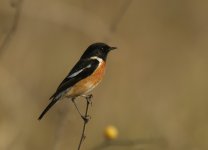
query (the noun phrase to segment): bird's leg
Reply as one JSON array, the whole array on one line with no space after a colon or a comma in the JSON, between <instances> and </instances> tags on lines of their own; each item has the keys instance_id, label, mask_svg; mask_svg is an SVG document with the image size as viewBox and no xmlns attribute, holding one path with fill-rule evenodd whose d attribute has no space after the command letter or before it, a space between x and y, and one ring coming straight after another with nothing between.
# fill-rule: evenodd
<instances>
[{"instance_id":1,"label":"bird's leg","mask_svg":"<svg viewBox=\"0 0 208 150\"><path fill-rule=\"evenodd\" d=\"M93 96L92 94L88 95L82 95L82 97L83 97L88 101L86 102L92 106L92 100L90 100L94 97Z\"/></svg>"},{"instance_id":2,"label":"bird's leg","mask_svg":"<svg viewBox=\"0 0 208 150\"><path fill-rule=\"evenodd\" d=\"M85 113L84 119L85 123L86 124L89 120L90 119L92 118L88 115L88 109L90 104L92 107L92 103L91 98L94 96L91 94L89 95L85 95L84 97L86 98L87 102Z\"/></svg>"},{"instance_id":3,"label":"bird's leg","mask_svg":"<svg viewBox=\"0 0 208 150\"><path fill-rule=\"evenodd\" d=\"M72 101L75 107L82 119L85 118L81 113L79 110L78 106L76 105L75 98L72 98Z\"/></svg>"},{"instance_id":4,"label":"bird's leg","mask_svg":"<svg viewBox=\"0 0 208 150\"><path fill-rule=\"evenodd\" d=\"M90 100L94 97L93 96L92 94L86 96L87 103L91 105L92 107L92 100Z\"/></svg>"},{"instance_id":5,"label":"bird's leg","mask_svg":"<svg viewBox=\"0 0 208 150\"><path fill-rule=\"evenodd\" d=\"M88 122L90 118L90 116L89 115L85 115L85 116L81 114L81 113L77 105L76 106L75 98L72 98L72 101L76 109L81 117L84 121L84 122ZM88 104L89 106L89 103Z\"/></svg>"}]
</instances>

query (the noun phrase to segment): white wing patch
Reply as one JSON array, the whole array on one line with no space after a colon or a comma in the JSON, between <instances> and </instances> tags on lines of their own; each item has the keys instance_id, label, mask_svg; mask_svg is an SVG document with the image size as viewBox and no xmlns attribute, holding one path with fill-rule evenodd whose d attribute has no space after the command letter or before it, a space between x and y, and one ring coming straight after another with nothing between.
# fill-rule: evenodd
<instances>
[{"instance_id":1,"label":"white wing patch","mask_svg":"<svg viewBox=\"0 0 208 150\"><path fill-rule=\"evenodd\" d=\"M92 67L91 66L91 64L90 64L84 68L81 69L76 72L75 72L66 78L72 78L76 76L81 73L84 69Z\"/></svg>"},{"instance_id":2,"label":"white wing patch","mask_svg":"<svg viewBox=\"0 0 208 150\"><path fill-rule=\"evenodd\" d=\"M76 72L75 72L66 78L72 78L76 76L81 73L81 72L87 68L90 68L91 66L91 64L90 64L84 68L81 69ZM102 59L96 56L94 56L90 58L96 60L99 62L99 67L103 61Z\"/></svg>"}]
</instances>

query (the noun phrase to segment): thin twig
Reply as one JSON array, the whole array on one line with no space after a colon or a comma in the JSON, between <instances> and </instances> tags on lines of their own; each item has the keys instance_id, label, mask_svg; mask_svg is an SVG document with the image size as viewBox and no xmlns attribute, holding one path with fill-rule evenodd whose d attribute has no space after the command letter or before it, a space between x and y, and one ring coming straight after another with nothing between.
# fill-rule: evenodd
<instances>
[{"instance_id":1,"label":"thin twig","mask_svg":"<svg viewBox=\"0 0 208 150\"><path fill-rule=\"evenodd\" d=\"M89 120L89 117L88 113L89 105L91 104L91 100L92 96L88 96L87 98L86 96L87 103L84 117L83 118L84 122L83 126L82 133L78 147L78 150L80 150L82 144L86 137L85 134L86 124L87 124Z\"/></svg>"},{"instance_id":2,"label":"thin twig","mask_svg":"<svg viewBox=\"0 0 208 150\"><path fill-rule=\"evenodd\" d=\"M124 4L122 6L118 13L115 17L110 26L109 29L111 33L111 34L115 33L117 29L119 24L123 18L127 11L129 7L133 0L126 0ZM104 41L107 42L111 41L110 40L110 37L108 37L112 35L108 35L107 37L104 37Z\"/></svg>"},{"instance_id":3,"label":"thin twig","mask_svg":"<svg viewBox=\"0 0 208 150\"><path fill-rule=\"evenodd\" d=\"M113 22L114 23L112 23L110 28L111 32L115 32L117 28L118 25L127 11L132 1L133 0L126 0L126 1L123 5L118 14L115 18Z\"/></svg>"},{"instance_id":4,"label":"thin twig","mask_svg":"<svg viewBox=\"0 0 208 150\"><path fill-rule=\"evenodd\" d=\"M14 19L11 27L7 34L3 40L0 44L0 53L4 53L3 52L6 46L9 42L11 40L12 36L16 30L18 25L21 11L21 8L23 0L16 0L18 1L13 2L15 1L11 1L11 6L15 8L16 10L14 15Z\"/></svg>"}]
</instances>

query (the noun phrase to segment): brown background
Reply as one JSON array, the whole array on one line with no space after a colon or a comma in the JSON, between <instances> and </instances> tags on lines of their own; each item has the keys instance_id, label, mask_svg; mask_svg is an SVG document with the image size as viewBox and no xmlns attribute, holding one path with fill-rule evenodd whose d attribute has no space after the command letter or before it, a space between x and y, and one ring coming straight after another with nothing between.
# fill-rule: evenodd
<instances>
[{"instance_id":1,"label":"brown background","mask_svg":"<svg viewBox=\"0 0 208 150\"><path fill-rule=\"evenodd\" d=\"M106 42L110 45L119 47L117 51L113 51L109 56L106 75L101 85L93 91L93 105L90 109L90 114L92 118L87 126L86 139L83 145L83 149L91 149L104 141L103 132L105 127L112 124L118 128L120 140L129 141L151 139L156 139L157 142L139 143L128 147L122 146L109 147L108 149L137 149L192 150L203 150L208 149L208 101L208 22L208 1L184 0L104 0L12 0L0 0L0 117L0 150L69 150L76 149L81 133L81 128L83 123L71 102L66 100L59 102L46 116L41 122L37 120L38 115L48 103L48 99L55 90L58 85L78 59L88 45L94 42ZM80 108L84 108L84 100L80 99L79 104Z\"/></svg>"}]
</instances>

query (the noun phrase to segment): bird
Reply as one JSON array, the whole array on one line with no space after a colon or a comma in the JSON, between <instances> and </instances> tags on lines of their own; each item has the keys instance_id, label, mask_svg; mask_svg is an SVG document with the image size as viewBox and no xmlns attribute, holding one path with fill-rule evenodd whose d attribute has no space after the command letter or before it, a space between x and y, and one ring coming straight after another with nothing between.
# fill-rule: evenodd
<instances>
[{"instance_id":1,"label":"bird","mask_svg":"<svg viewBox=\"0 0 208 150\"><path fill-rule=\"evenodd\" d=\"M104 43L98 42L100 43L94 43L89 46L88 47L81 56L79 60L60 84L53 95L49 98L50 102L40 115L37 120L41 120L43 117L49 110L55 104L60 100L64 98L68 98L72 99L72 102L76 98L80 96L87 97L89 92L93 90L101 81L102 80L105 73L106 64L106 60L108 55L110 51L111 51L118 48L116 47L112 47ZM78 111L79 111L76 105L75 105Z\"/></svg>"}]
</instances>

